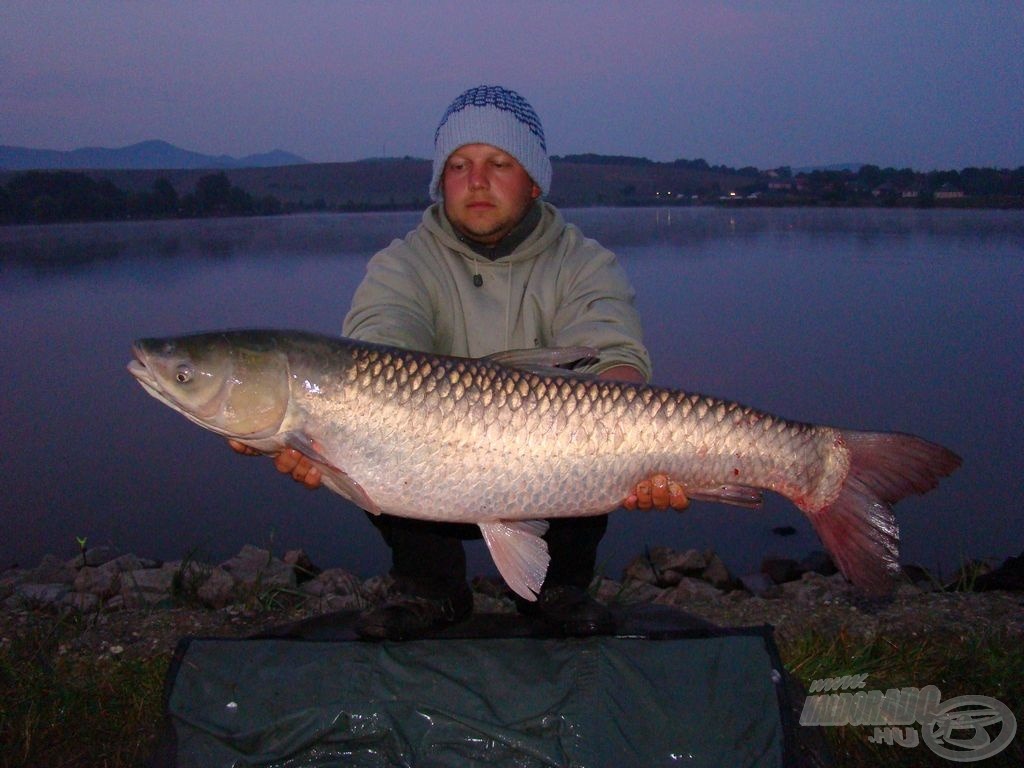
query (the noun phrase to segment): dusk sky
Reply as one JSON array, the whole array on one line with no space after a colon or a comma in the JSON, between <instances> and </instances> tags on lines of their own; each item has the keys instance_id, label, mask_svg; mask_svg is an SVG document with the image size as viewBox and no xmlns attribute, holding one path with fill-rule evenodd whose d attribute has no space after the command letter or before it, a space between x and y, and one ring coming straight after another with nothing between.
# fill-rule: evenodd
<instances>
[{"instance_id":1,"label":"dusk sky","mask_svg":"<svg viewBox=\"0 0 1024 768\"><path fill-rule=\"evenodd\" d=\"M430 157L434 129L448 102L466 87L487 83L513 87L528 99L542 117L551 154L590 152L644 156L657 160L705 158L709 163L763 168L857 162L924 170L1024 164L1024 2L933 0L918 2L549 2L55 2L4 0L0 13L0 144L65 150L83 146L115 147L158 138L193 151L238 156L281 148L315 161L345 161L380 155Z\"/></svg>"}]
</instances>

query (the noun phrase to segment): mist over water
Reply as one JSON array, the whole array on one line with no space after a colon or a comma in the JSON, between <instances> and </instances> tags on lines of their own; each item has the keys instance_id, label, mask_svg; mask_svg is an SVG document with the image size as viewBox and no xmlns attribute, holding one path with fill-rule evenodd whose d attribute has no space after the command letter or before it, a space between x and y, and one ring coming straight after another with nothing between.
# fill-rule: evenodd
<instances>
[{"instance_id":1,"label":"mist over water","mask_svg":"<svg viewBox=\"0 0 1024 768\"><path fill-rule=\"evenodd\" d=\"M337 333L370 255L417 224L419 213L309 215L272 218L0 228L0 301L3 306L0 457L1 565L32 565L47 551L66 557L77 551L76 536L150 557L224 559L246 543L305 549L319 566L344 566L364 576L387 569L387 549L361 511L327 491L309 492L276 473L268 460L238 457L221 440L147 397L125 370L132 339L229 327L282 327ZM616 251L634 284L658 384L735 399L787 417L852 428L908 431L946 445L964 457L964 467L930 494L897 504L905 560L952 571L963 557L1004 557L1024 551L1024 529L1017 492L1024 469L1020 403L1024 378L1024 217L1018 212L680 208L568 210L563 213L586 233ZM615 512L601 551L605 572L614 577L645 546L714 548L735 572L753 571L767 554L801 556L819 545L806 519L787 502L773 496L760 511L697 503L684 513ZM482 542L469 543L470 573L493 572ZM782 539L770 531L788 524L798 533Z\"/></svg>"}]
</instances>

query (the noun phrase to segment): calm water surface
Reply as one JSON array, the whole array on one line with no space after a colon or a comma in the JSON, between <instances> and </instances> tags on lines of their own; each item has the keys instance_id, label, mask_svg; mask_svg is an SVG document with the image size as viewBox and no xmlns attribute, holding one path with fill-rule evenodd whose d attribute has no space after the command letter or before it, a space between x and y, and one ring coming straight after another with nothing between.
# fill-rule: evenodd
<instances>
[{"instance_id":1,"label":"calm water surface","mask_svg":"<svg viewBox=\"0 0 1024 768\"><path fill-rule=\"evenodd\" d=\"M76 537L167 560L190 553L214 560L230 556L246 543L305 548L317 563L371 575L387 568L387 550L361 512L330 492L308 492L275 472L268 460L238 457L220 440L150 399L125 371L133 338L227 327L290 327L336 333L370 254L417 224L417 213L0 228L0 301L3 306L0 458L0 566L35 563L47 551L69 557L77 550ZM1024 469L1021 405L1024 376L1024 217L1018 212L742 210L699 209L567 210L567 218L619 254L636 287L658 383L739 400L788 417L858 428L910 431L949 446L964 456L964 467L936 492L898 504L905 559L950 572L963 556L1003 558L1024 551L1020 490ZM715 548L738 573L755 569L764 555L802 555L819 545L801 513L775 497L759 511L696 503L687 513L616 513L601 549L605 569L611 576L646 546ZM471 572L492 572L482 543L470 543ZM789 525L798 533L781 539L771 529Z\"/></svg>"}]
</instances>

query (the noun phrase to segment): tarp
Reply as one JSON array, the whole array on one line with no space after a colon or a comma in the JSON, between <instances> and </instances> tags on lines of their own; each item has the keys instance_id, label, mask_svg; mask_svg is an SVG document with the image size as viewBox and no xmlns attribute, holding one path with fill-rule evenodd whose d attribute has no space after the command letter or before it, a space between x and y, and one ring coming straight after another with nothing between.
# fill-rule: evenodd
<instances>
[{"instance_id":1,"label":"tarp","mask_svg":"<svg viewBox=\"0 0 1024 768\"><path fill-rule=\"evenodd\" d=\"M768 628L722 631L705 628L666 629L664 615L645 619L620 621L620 635L576 639L535 636L487 636L487 619L469 626L470 637L449 636L402 642L313 639L331 634L322 621L274 636L242 640L191 638L180 643L166 687L167 735L153 765L210 768L221 766L517 766L794 766L792 715L777 654ZM515 624L506 619L494 621L491 629L505 635Z\"/></svg>"}]
</instances>

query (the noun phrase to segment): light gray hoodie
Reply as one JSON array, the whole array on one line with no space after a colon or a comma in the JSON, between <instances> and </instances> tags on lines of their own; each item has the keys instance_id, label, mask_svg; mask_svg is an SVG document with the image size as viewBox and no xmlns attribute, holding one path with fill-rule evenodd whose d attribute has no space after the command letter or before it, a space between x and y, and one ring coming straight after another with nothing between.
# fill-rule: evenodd
<instances>
[{"instance_id":1,"label":"light gray hoodie","mask_svg":"<svg viewBox=\"0 0 1024 768\"><path fill-rule=\"evenodd\" d=\"M588 369L596 373L623 363L634 367L649 379L651 367L634 302L634 291L614 254L567 223L555 207L543 202L539 224L510 254L492 260L479 255L456 235L438 202L425 211L420 225L401 240L396 240L369 260L364 280L358 288L343 326L343 334L359 340L442 354L477 357L512 348L590 346L600 350L599 361Z\"/></svg>"}]
</instances>

